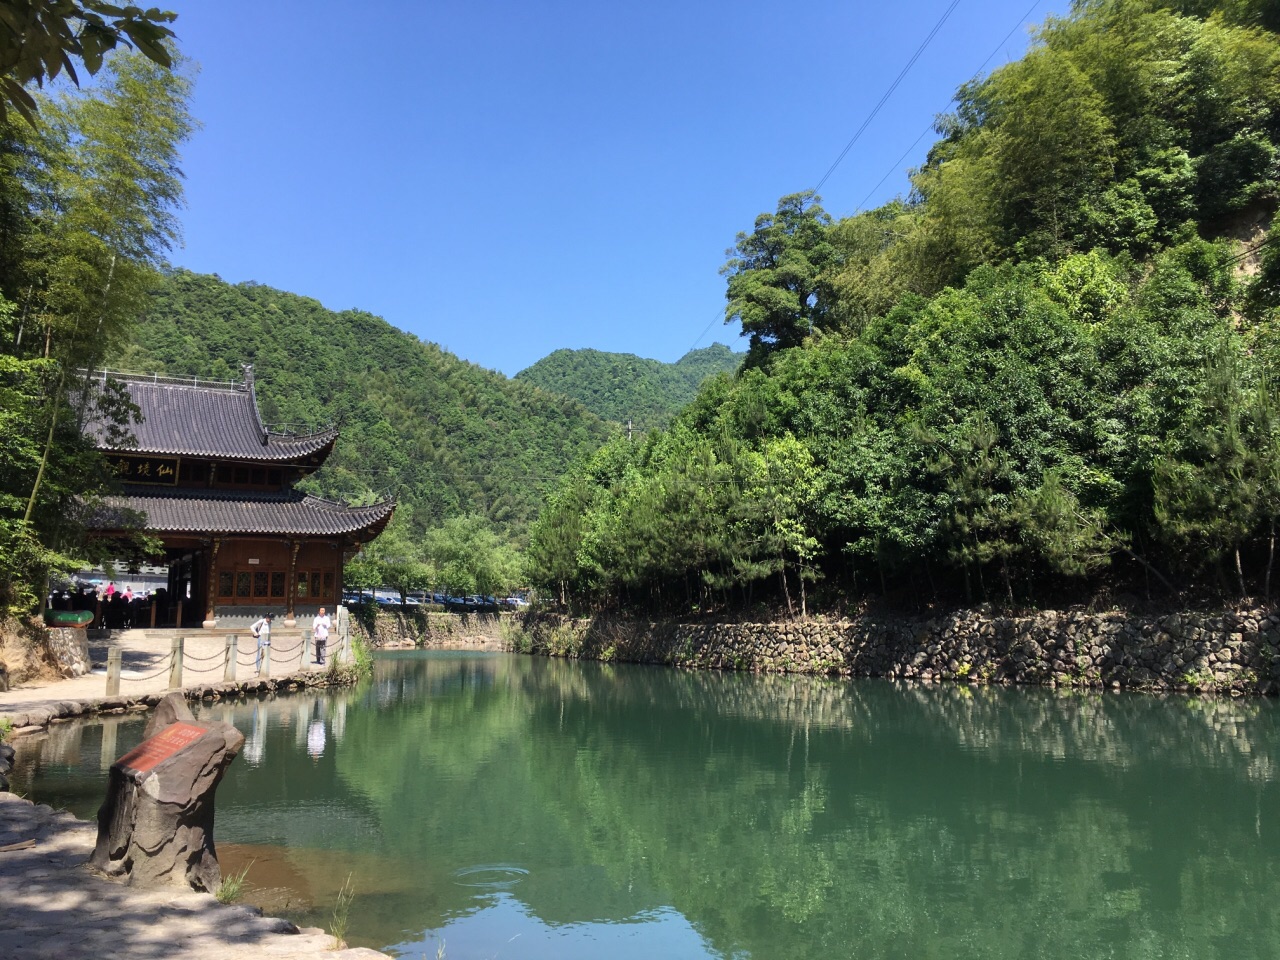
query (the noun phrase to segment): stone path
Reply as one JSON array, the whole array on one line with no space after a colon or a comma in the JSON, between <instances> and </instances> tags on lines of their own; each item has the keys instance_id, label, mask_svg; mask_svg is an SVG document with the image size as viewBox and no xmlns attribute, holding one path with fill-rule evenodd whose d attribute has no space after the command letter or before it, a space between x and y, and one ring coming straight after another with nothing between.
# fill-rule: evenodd
<instances>
[{"instance_id":1,"label":"stone path","mask_svg":"<svg viewBox=\"0 0 1280 960\"><path fill-rule=\"evenodd\" d=\"M81 712L56 709L58 705L104 699L106 692L106 660L109 649L119 649L122 653L121 697L134 698L144 694L166 692L169 682L168 665L172 643L172 637L158 631L131 630L114 632L110 638L89 641L90 657L95 666L91 673L81 677L31 684L0 693L0 720L48 710L56 717ZM205 634L195 630L184 632L185 645L183 687L214 685L223 680L225 640L222 634ZM299 631L279 630L274 638L270 675L278 677L303 671L321 671L328 668L314 665L299 644L302 638ZM243 680L253 678L256 641L247 632L238 639L237 678Z\"/></svg>"},{"instance_id":2,"label":"stone path","mask_svg":"<svg viewBox=\"0 0 1280 960\"><path fill-rule=\"evenodd\" d=\"M86 865L96 837L96 827L42 805L34 805L11 794L0 793L0 954L7 960L158 960L181 957L185 960L246 960L250 958L278 958L282 960L386 960L386 955L366 948L334 949L333 937L316 928L299 929L286 920L264 917L253 907L220 904L213 896L175 889L139 890L92 875Z\"/></svg>"}]
</instances>

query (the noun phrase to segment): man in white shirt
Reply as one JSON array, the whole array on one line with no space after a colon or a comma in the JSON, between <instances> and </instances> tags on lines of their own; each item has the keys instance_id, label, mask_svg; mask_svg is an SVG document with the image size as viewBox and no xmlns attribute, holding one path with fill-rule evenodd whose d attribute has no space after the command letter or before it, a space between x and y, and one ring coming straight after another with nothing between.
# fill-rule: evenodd
<instances>
[{"instance_id":1,"label":"man in white shirt","mask_svg":"<svg viewBox=\"0 0 1280 960\"><path fill-rule=\"evenodd\" d=\"M257 649L255 663L255 671L260 674L264 648L269 659L270 655L270 631L274 614L268 613L249 627L253 635L257 640Z\"/></svg>"},{"instance_id":2,"label":"man in white shirt","mask_svg":"<svg viewBox=\"0 0 1280 960\"><path fill-rule=\"evenodd\" d=\"M331 626L331 619L326 613L326 609L322 606L313 622L313 636L315 647L315 664L323 665L325 658L325 650Z\"/></svg>"}]
</instances>

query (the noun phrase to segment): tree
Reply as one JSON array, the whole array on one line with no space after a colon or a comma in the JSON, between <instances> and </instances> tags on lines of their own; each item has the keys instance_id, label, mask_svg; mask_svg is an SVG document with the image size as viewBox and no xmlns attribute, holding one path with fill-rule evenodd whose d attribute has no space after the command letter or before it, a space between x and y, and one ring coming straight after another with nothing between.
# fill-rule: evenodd
<instances>
[{"instance_id":1,"label":"tree","mask_svg":"<svg viewBox=\"0 0 1280 960\"><path fill-rule=\"evenodd\" d=\"M438 577L454 593L490 595L504 594L517 583L520 573L520 563L514 549L497 535L482 516L472 515L450 517L442 526L428 531L423 542L425 554L436 567Z\"/></svg>"},{"instance_id":2,"label":"tree","mask_svg":"<svg viewBox=\"0 0 1280 960\"><path fill-rule=\"evenodd\" d=\"M96 75L104 62L104 56L122 44L133 48L152 61L166 68L172 66L172 54L165 42L175 34L165 24L174 22L177 14L155 8L143 9L133 5L119 6L99 0L4 0L0 5L0 122L4 121L10 106L31 123L38 110L37 102L25 88L32 82L41 87L64 71L78 87L80 81L72 59L80 61L88 75Z\"/></svg>"},{"instance_id":3,"label":"tree","mask_svg":"<svg viewBox=\"0 0 1280 960\"><path fill-rule=\"evenodd\" d=\"M25 394L13 427L40 455L12 460L0 474L4 497L0 516L17 522L54 557L79 535L73 503L84 504L109 481L104 463L81 434L84 421L93 417L110 426L127 422L132 410L110 383L91 388L87 378L76 385L73 371L97 367L124 344L159 275L158 266L178 234L173 210L183 199L177 152L193 126L186 107L190 81L140 57L121 54L111 58L102 87L46 103L46 124L22 139L23 149L6 155L3 191L21 229L1 237L0 296L12 304L0 321L1 346L13 381L38 386L38 395ZM32 379L25 372L38 367L41 375Z\"/></svg>"},{"instance_id":4,"label":"tree","mask_svg":"<svg viewBox=\"0 0 1280 960\"><path fill-rule=\"evenodd\" d=\"M832 304L826 271L835 264L837 251L827 235L832 219L823 211L813 190L781 197L775 214L762 213L756 220L753 233L740 232L721 273L728 276L726 323L738 321L750 339L748 363L760 364L770 352L798 345L809 333L824 326Z\"/></svg>"}]
</instances>

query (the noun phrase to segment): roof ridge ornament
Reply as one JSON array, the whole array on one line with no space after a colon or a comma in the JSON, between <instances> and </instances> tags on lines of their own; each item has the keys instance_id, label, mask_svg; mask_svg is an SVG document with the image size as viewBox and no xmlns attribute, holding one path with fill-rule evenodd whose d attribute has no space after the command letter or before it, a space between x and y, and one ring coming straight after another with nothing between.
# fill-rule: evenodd
<instances>
[{"instance_id":1,"label":"roof ridge ornament","mask_svg":"<svg viewBox=\"0 0 1280 960\"><path fill-rule=\"evenodd\" d=\"M245 384L248 391L261 445L265 447L269 442L269 432L262 419L257 400L253 364L247 363L242 365Z\"/></svg>"}]
</instances>

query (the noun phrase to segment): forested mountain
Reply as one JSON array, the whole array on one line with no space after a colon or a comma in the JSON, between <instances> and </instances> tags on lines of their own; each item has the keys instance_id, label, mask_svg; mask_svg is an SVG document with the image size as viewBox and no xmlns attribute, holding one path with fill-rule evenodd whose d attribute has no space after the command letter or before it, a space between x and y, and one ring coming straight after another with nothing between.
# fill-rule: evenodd
<instances>
[{"instance_id":1,"label":"forested mountain","mask_svg":"<svg viewBox=\"0 0 1280 960\"><path fill-rule=\"evenodd\" d=\"M517 374L516 379L577 400L599 417L621 423L631 420L634 430L640 432L666 425L678 411L692 401L702 383L715 374L736 372L744 357L718 342L709 347L691 351L674 364L624 354L585 349L559 349Z\"/></svg>"},{"instance_id":2,"label":"forested mountain","mask_svg":"<svg viewBox=\"0 0 1280 960\"><path fill-rule=\"evenodd\" d=\"M541 498L572 461L595 450L613 429L573 401L479 368L359 310L329 311L312 299L252 283L232 285L217 277L177 271L169 273L153 295L134 336L114 363L126 370L238 380L240 363L253 363L264 421L297 430L328 423L341 424L343 434L327 464L310 482L315 492L359 503L390 494L399 498L412 521L408 533L419 534L457 515L479 514L510 534L518 535L536 512Z\"/></svg>"},{"instance_id":3,"label":"forested mountain","mask_svg":"<svg viewBox=\"0 0 1280 960\"><path fill-rule=\"evenodd\" d=\"M1280 5L1262 0L1089 0L1044 25L1026 56L962 87L907 198L837 221L808 193L790 195L741 235L728 265L727 313L752 340L746 365L737 378L713 380L667 430L634 445L614 441L562 485L535 527L531 544L540 583L592 605L723 606L765 596L802 610L810 583L855 604L868 595L1073 602L1107 591L1270 595L1280 501L1280 262L1271 226L1280 191Z\"/></svg>"}]
</instances>

